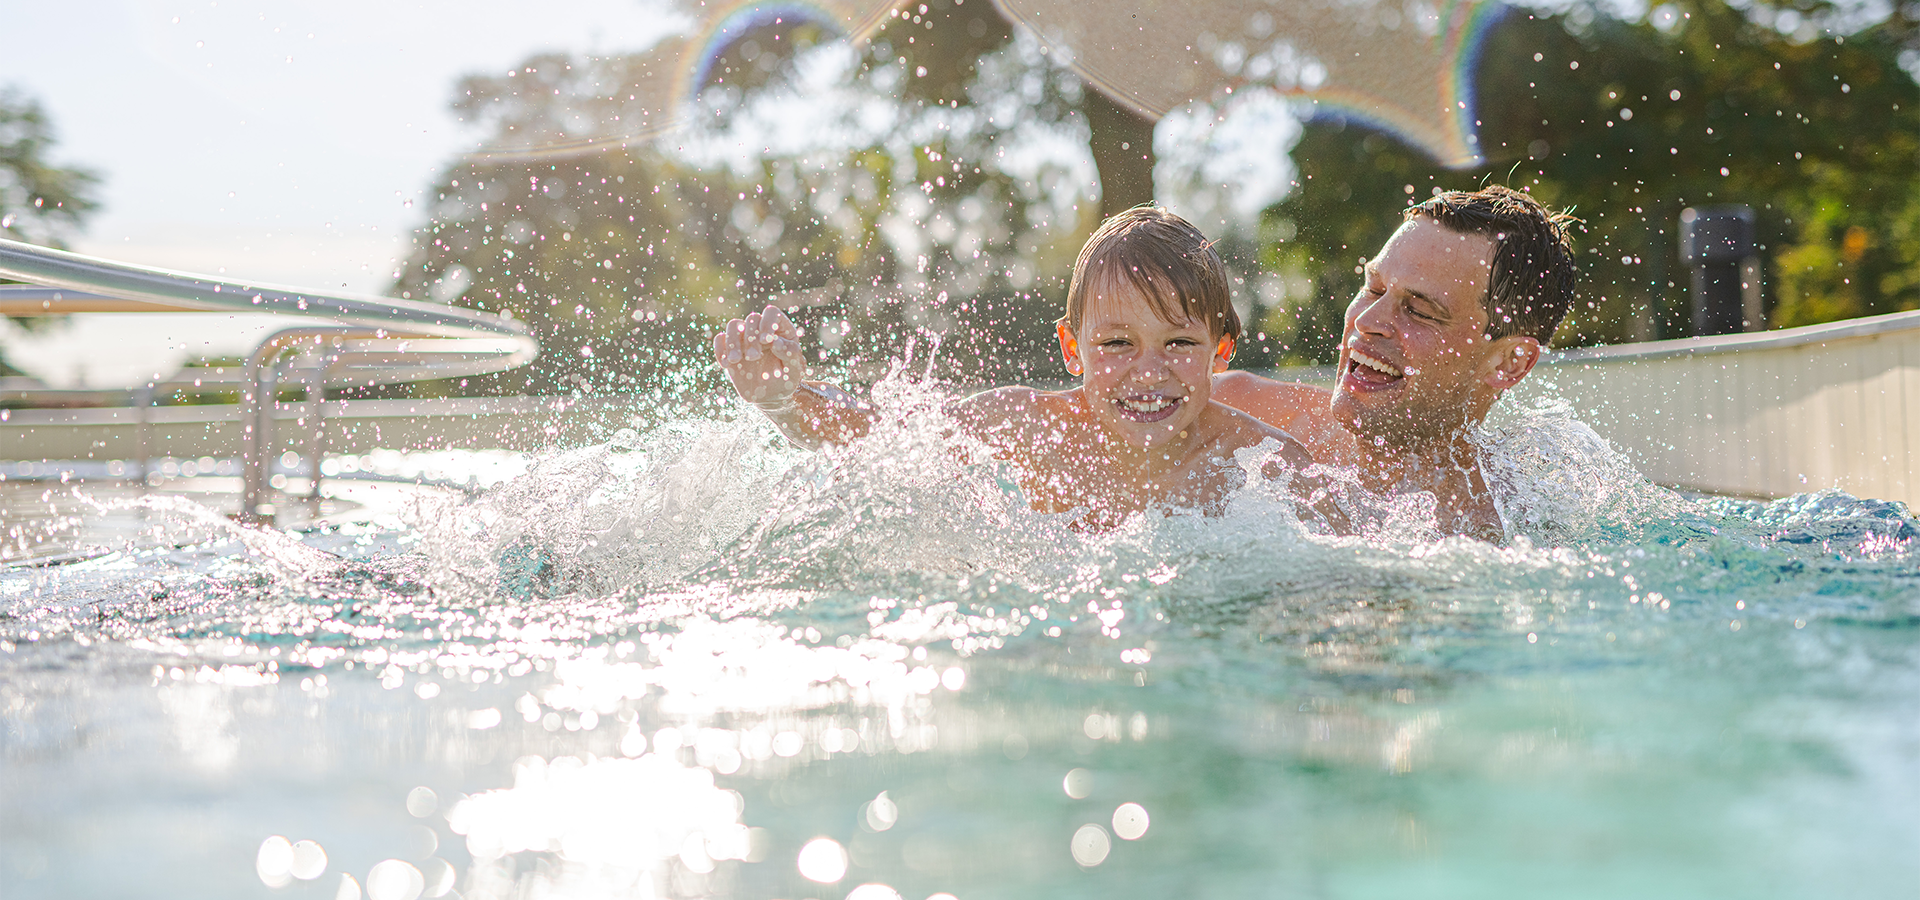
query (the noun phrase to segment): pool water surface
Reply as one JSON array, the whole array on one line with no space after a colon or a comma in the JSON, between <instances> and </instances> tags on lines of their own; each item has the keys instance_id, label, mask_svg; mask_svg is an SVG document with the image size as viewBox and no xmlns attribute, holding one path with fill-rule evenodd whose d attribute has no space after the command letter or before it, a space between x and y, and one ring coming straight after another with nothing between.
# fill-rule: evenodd
<instances>
[{"instance_id":1,"label":"pool water surface","mask_svg":"<svg viewBox=\"0 0 1920 900\"><path fill-rule=\"evenodd\" d=\"M750 417L684 418L591 447L535 455L483 493L392 489L359 497L352 513L282 532L238 528L193 500L71 485L8 486L13 528L68 557L0 568L0 879L9 897L859 897L1760 897L1899 896L1920 882L1920 530L1902 507L1828 492L1768 502L1684 498L1648 484L1564 416L1540 411L1512 416L1488 445L1514 538L1504 546L1433 536L1419 505L1384 500L1378 531L1355 539L1310 534L1271 488L1248 488L1220 518L1157 514L1097 535L1025 509L1003 471L960 468L923 415L854 448L808 456Z\"/></svg>"}]
</instances>

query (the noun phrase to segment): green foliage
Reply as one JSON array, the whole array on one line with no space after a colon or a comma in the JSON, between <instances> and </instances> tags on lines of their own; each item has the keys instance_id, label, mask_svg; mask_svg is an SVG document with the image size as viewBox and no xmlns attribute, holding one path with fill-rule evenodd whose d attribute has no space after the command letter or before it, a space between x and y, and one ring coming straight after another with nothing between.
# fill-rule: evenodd
<instances>
[{"instance_id":1,"label":"green foliage","mask_svg":"<svg viewBox=\"0 0 1920 900\"><path fill-rule=\"evenodd\" d=\"M1575 310L1555 339L1560 345L1598 343L1684 334L1687 277L1676 256L1679 211L1694 204L1745 203L1755 207L1775 327L1920 307L1920 208L1911 175L1920 147L1920 90L1900 64L1903 35L1898 17L1827 37L1782 33L1789 19L1770 7L1741 10L1708 0L1686 0L1660 8L1673 14L1669 27L1618 18L1585 6L1554 15L1514 13L1488 37L1476 79L1485 167L1461 173L1443 170L1383 134L1335 123L1312 123L1292 153L1300 172L1298 189L1268 211L1262 225L1266 263L1295 287L1263 314L1259 327L1288 336L1286 353L1301 359L1331 359L1357 265L1399 225L1399 209L1439 188L1469 188L1496 181L1529 190L1549 205L1572 208L1585 222L1575 233L1581 271ZM1794 12L1791 22L1837 13L1822 5Z\"/></svg>"},{"instance_id":2,"label":"green foliage","mask_svg":"<svg viewBox=\"0 0 1920 900\"><path fill-rule=\"evenodd\" d=\"M64 248L64 239L79 229L87 216L99 207L92 194L99 177L84 168L54 166L47 157L55 141L50 120L38 102L15 89L0 89L0 238Z\"/></svg>"},{"instance_id":3,"label":"green foliage","mask_svg":"<svg viewBox=\"0 0 1920 900\"><path fill-rule=\"evenodd\" d=\"M54 166L47 157L55 142L51 121L37 101L12 88L0 89L0 238L65 249L65 238L78 231L87 217L99 207L92 195L99 177L84 168ZM8 317L15 325L30 331L58 320L50 317ZM24 375L0 354L0 376Z\"/></svg>"},{"instance_id":4,"label":"green foliage","mask_svg":"<svg viewBox=\"0 0 1920 900\"><path fill-rule=\"evenodd\" d=\"M744 36L719 59L700 99L703 124L675 136L675 148L649 143L559 157L530 154L465 160L446 170L394 291L510 313L528 323L544 347L540 360L523 370L428 390L515 392L714 389L708 338L723 320L770 302L789 308L812 336L810 349L829 374L858 379L877 377L912 343L931 351L934 373L978 382L1059 377L1050 336L1074 253L1094 214L1081 188L1055 163L1006 164L1007 150L1041 133L1085 135L1077 81L1012 35L988 5L946 6L917 23L897 18L855 57L802 28L763 29ZM642 57L598 59L548 55L529 60L512 74L464 80L456 108L503 143L538 147L614 133L646 113L623 105L639 79L656 77ZM803 67L838 65L846 103L820 106L819 142L742 158L723 151L762 139L799 88ZM780 58L758 48L799 45L798 53Z\"/></svg>"}]
</instances>

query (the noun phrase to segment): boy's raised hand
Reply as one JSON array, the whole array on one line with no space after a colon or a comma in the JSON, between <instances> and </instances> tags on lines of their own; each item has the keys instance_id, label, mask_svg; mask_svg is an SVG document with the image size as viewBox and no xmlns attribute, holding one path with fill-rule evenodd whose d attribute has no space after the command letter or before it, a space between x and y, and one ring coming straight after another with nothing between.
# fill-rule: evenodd
<instances>
[{"instance_id":1,"label":"boy's raised hand","mask_svg":"<svg viewBox=\"0 0 1920 900\"><path fill-rule=\"evenodd\" d=\"M729 321L714 338L715 361L728 375L733 385L742 398L764 409L787 408L806 373L797 328L778 307L769 305L762 311Z\"/></svg>"}]
</instances>

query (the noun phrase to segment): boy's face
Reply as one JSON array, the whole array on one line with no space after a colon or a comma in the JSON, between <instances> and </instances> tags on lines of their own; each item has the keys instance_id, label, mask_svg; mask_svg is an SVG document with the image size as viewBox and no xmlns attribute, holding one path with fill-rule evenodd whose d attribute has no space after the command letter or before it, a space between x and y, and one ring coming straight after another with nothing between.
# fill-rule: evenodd
<instances>
[{"instance_id":1,"label":"boy's face","mask_svg":"<svg viewBox=\"0 0 1920 900\"><path fill-rule=\"evenodd\" d=\"M1135 446L1150 447L1189 434L1208 402L1212 373L1225 371L1234 349L1231 339L1214 337L1205 323L1191 320L1176 324L1163 321L1146 296L1122 278L1115 284L1097 285L1089 294L1078 335L1063 324L1058 327L1062 352L1070 371L1082 377L1083 392L1098 423Z\"/></svg>"}]
</instances>

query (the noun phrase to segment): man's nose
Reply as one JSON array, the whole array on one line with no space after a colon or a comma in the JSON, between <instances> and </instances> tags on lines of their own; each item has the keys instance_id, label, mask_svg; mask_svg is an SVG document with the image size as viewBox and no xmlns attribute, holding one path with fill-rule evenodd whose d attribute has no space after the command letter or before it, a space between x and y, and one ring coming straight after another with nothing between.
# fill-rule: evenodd
<instances>
[{"instance_id":1,"label":"man's nose","mask_svg":"<svg viewBox=\"0 0 1920 900\"><path fill-rule=\"evenodd\" d=\"M1364 297L1356 298L1351 307L1349 318L1356 329L1371 334L1384 335L1392 333L1391 309L1388 299L1385 295L1368 299Z\"/></svg>"}]
</instances>

